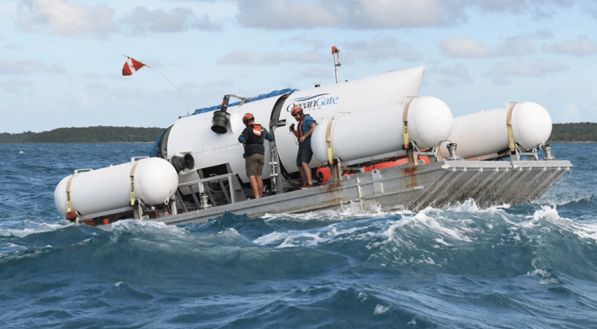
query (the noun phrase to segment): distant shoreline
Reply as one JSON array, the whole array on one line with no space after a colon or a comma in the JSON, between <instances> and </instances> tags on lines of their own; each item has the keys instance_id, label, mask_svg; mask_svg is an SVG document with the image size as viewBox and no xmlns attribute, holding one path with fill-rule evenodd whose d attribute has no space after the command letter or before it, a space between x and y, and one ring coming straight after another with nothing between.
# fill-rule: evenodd
<instances>
[{"instance_id":1,"label":"distant shoreline","mask_svg":"<svg viewBox=\"0 0 597 329\"><path fill-rule=\"evenodd\" d=\"M150 142L0 142L0 144L152 144L156 142L152 141Z\"/></svg>"},{"instance_id":2,"label":"distant shoreline","mask_svg":"<svg viewBox=\"0 0 597 329\"><path fill-rule=\"evenodd\" d=\"M95 126L81 128L77 127L65 128L60 128L49 131L45 131L40 133L28 132L14 134L6 133L0 133L0 143L4 144L13 143L78 143L82 144L89 143L153 143L161 133L165 131L165 128L151 127L152 128L136 127ZM597 123L584 122L582 123L575 123L553 124L550 139L547 143L587 143L585 144L597 143Z\"/></svg>"},{"instance_id":3,"label":"distant shoreline","mask_svg":"<svg viewBox=\"0 0 597 329\"><path fill-rule=\"evenodd\" d=\"M67 128L60 128L40 133L26 132L19 134L0 133L0 143L98 143L153 143L156 139L165 129L154 127L150 128L132 127L95 126L97 127L75 128L77 127Z\"/></svg>"}]
</instances>

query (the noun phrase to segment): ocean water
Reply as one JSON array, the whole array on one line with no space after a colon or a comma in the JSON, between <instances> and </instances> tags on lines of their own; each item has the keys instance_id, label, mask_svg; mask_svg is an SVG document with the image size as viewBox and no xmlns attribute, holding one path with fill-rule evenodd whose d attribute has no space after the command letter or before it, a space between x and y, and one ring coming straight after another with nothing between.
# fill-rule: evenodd
<instances>
[{"instance_id":1,"label":"ocean water","mask_svg":"<svg viewBox=\"0 0 597 329\"><path fill-rule=\"evenodd\" d=\"M152 144L0 144L0 328L597 328L597 218L595 144L555 144L552 151L557 158L571 160L575 168L537 202L518 206L505 205L482 210L471 201L440 209L430 208L417 212L362 212L348 205L340 211L327 211L296 215L270 215L254 219L231 212L205 224L174 227L158 223L129 220L119 222L111 232L87 226L67 225L55 208L52 194L57 183L75 169L104 167L129 161L132 156L146 155Z\"/></svg>"}]
</instances>

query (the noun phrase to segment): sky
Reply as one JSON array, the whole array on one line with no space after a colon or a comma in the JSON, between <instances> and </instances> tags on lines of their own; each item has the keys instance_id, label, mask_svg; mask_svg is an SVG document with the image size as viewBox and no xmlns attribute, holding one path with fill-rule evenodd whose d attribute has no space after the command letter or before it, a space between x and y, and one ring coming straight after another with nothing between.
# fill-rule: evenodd
<instances>
[{"instance_id":1,"label":"sky","mask_svg":"<svg viewBox=\"0 0 597 329\"><path fill-rule=\"evenodd\" d=\"M220 104L225 93L248 97L286 88L309 89L316 83L326 85L335 83L332 46L340 48L340 80L353 80L387 72L424 65L427 71L419 95L437 97L444 101L455 116L501 107L508 101L534 101L547 109L554 123L597 122L597 1L589 0L217 0L0 0L0 133L40 132L65 127L111 126L168 127L180 117L200 108ZM127 55L148 65L131 76L121 76Z\"/></svg>"}]
</instances>

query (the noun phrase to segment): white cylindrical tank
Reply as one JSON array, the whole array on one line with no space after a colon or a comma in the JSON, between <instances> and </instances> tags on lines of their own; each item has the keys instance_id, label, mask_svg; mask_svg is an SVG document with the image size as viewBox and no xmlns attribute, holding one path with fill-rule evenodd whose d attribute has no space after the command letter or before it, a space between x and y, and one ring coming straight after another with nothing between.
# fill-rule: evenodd
<instances>
[{"instance_id":1,"label":"white cylindrical tank","mask_svg":"<svg viewBox=\"0 0 597 329\"><path fill-rule=\"evenodd\" d=\"M146 205L156 205L166 203L174 194L178 185L178 175L173 166L166 160L159 158L147 158L141 160L91 171L79 172L62 179L55 189L54 198L56 207L63 216L67 214L67 186L70 179L71 183L70 187L72 206L72 210L84 215L99 213L125 207L130 204L131 196L131 171L137 162L134 172L135 200L141 199Z\"/></svg>"},{"instance_id":2,"label":"white cylindrical tank","mask_svg":"<svg viewBox=\"0 0 597 329\"><path fill-rule=\"evenodd\" d=\"M344 115L331 119L327 119L317 126L313 133L311 144L314 155L322 163L328 163L327 138L327 130L331 129L333 158L340 158L343 162L402 150L404 143L403 115L407 102ZM453 117L449 108L444 102L434 97L421 97L412 99L408 108L409 141L414 141L419 149L423 149L438 146L439 142L446 139L451 133Z\"/></svg>"},{"instance_id":3,"label":"white cylindrical tank","mask_svg":"<svg viewBox=\"0 0 597 329\"><path fill-rule=\"evenodd\" d=\"M519 144L525 149L529 150L535 148L549 140L552 128L552 120L547 110L540 105L532 102L520 102L522 103L508 104L502 108L479 112L454 118L454 126L448 140L457 144L457 155L466 159L478 157L499 152L509 147L509 143L507 123L508 113L512 106L512 114L511 118L514 141ZM443 144L440 153L445 157L450 156Z\"/></svg>"}]
</instances>

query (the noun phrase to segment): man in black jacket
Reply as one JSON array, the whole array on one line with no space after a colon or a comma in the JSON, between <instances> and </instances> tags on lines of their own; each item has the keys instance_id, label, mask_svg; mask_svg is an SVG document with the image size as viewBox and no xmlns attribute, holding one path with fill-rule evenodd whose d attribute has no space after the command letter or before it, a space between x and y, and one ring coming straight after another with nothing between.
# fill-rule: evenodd
<instances>
[{"instance_id":1,"label":"man in black jacket","mask_svg":"<svg viewBox=\"0 0 597 329\"><path fill-rule=\"evenodd\" d=\"M273 136L264 128L260 125L254 123L254 117L251 113L247 113L243 118L243 122L246 126L246 127L238 138L239 142L244 143L245 151L243 156L246 160L246 173L250 180L251 185L256 199L262 197L263 189L262 172L264 164L264 155L265 151L264 144L264 140L272 141L274 140Z\"/></svg>"}]
</instances>

